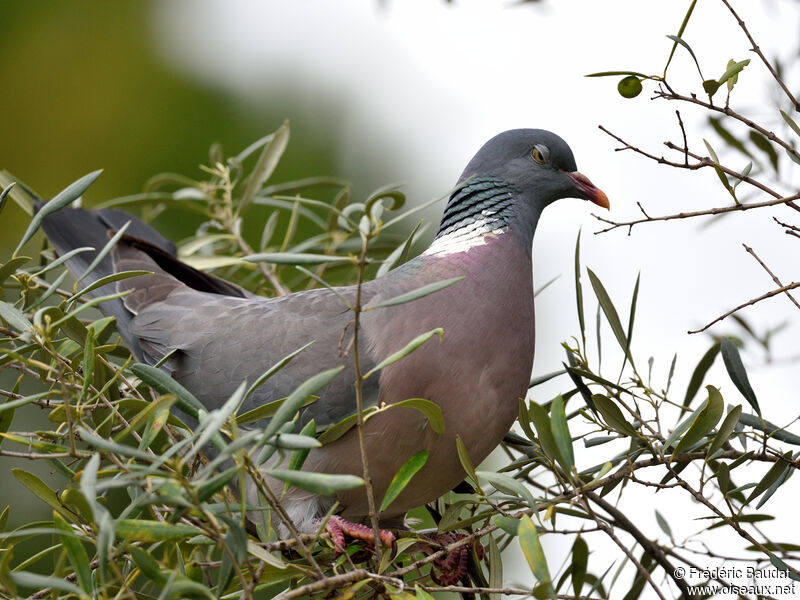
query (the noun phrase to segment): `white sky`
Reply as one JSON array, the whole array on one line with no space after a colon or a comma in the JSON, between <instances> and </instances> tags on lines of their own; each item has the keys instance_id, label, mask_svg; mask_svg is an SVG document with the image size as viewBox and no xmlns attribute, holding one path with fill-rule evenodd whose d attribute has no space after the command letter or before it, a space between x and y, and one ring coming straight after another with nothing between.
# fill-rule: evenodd
<instances>
[{"instance_id":1,"label":"white sky","mask_svg":"<svg viewBox=\"0 0 800 600\"><path fill-rule=\"evenodd\" d=\"M706 154L701 138L717 139L689 108L651 100L651 85L635 100L624 100L615 92L618 78L589 79L582 76L595 71L628 69L659 74L671 46L665 35L677 33L689 1L593 0L546 0L543 6L484 0L461 1L452 6L441 0L387 0L383 8L378 0L325 1L177 0L157 5L156 40L169 61L192 76L225 89L244 107L278 102L295 127L333 132L338 140L340 161L335 175L353 179L366 172L374 186L402 179L411 198L420 201L443 194L454 182L468 160L486 139L507 128L527 127L549 128L569 141L580 169L610 196L612 219L637 217L637 200L653 215L725 205L729 199L711 170L692 174L658 166L631 153L614 153L616 143L597 129L598 123L660 156L664 139L680 141L674 110L680 107L694 152ZM583 228L583 260L601 277L625 320L636 273L643 272L633 349L641 364L654 355L654 378L664 380L674 351L679 353L675 385L682 395L694 365L710 344L707 336L685 334L732 307L773 288L771 280L742 248L742 241L753 247L785 284L797 279L798 243L772 224L769 216L745 212L717 223L678 221L637 226L630 237L620 231L594 236L599 227L591 205L568 199L548 209L540 223L534 247L537 287L556 276L562 277L537 299L537 353L535 371L542 374L559 368L564 355L559 342L577 333L571 262L577 230ZM778 128L781 118L764 104L767 75L721 1L701 0L684 36L697 53L707 78L720 77L729 59L753 58L734 91L732 106ZM798 4L786 1L749 2L734 3L769 56L797 51ZM766 416L783 424L798 416L795 390L788 381L797 371L797 362L749 371ZM797 356L798 314L785 298L776 298L742 314L760 329L794 318L794 323L776 339L777 357ZM671 71L676 87L701 92L695 67L685 51L678 49ZM744 402L718 364L707 381L720 385L727 402ZM673 514L672 525L679 538L698 528L687 517L683 523L664 493L662 514ZM645 531L654 537L661 535L652 516L652 492L641 493ZM789 494L779 494L767 505L777 512L788 510ZM722 161L742 169L747 160L733 154ZM331 103L332 113L321 113L316 107L320 97ZM713 330L721 334L737 330L727 321ZM607 354L614 343L610 333L605 337ZM584 297L592 293L584 277ZM320 174L310 164L307 176ZM756 352L745 357L757 362Z\"/></svg>"}]
</instances>

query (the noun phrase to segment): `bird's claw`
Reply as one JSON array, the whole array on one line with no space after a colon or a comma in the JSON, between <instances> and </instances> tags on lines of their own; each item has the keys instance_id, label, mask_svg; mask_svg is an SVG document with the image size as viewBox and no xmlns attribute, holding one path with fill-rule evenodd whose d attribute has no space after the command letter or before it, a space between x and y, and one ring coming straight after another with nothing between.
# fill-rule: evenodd
<instances>
[{"instance_id":1,"label":"bird's claw","mask_svg":"<svg viewBox=\"0 0 800 600\"><path fill-rule=\"evenodd\" d=\"M375 537L372 528L365 525L351 522L337 515L332 515L328 520L325 526L325 531L330 534L335 547L335 551L337 555L344 552L345 544L345 536L364 541L370 545L374 545ZM382 545L388 548L393 548L395 541L395 535L390 531L380 529L379 534Z\"/></svg>"},{"instance_id":2,"label":"bird's claw","mask_svg":"<svg viewBox=\"0 0 800 600\"><path fill-rule=\"evenodd\" d=\"M469 553L471 548L474 548L479 561L483 560L484 550L482 544L473 540L466 544L462 545L438 558L433 561L433 567L439 572L431 571L431 577L437 585L446 586L455 585L464 579L467 574ZM466 534L448 532L430 536L431 541L441 545L446 546L465 538Z\"/></svg>"}]
</instances>

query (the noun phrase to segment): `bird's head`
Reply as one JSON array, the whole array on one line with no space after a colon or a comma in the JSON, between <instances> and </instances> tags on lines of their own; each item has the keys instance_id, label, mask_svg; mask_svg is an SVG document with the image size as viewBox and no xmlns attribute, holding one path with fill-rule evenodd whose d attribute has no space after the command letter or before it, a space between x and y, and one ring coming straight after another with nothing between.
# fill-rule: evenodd
<instances>
[{"instance_id":1,"label":"bird's head","mask_svg":"<svg viewBox=\"0 0 800 600\"><path fill-rule=\"evenodd\" d=\"M534 129L516 129L501 133L487 141L467 165L446 207L437 235L440 247L447 240L457 239L463 242L465 237L474 241L487 233L494 233L506 229L514 231L520 239L531 242L540 215L546 206L558 199L571 197L588 200L601 207L609 208L608 197L577 169L571 149L562 138L546 130Z\"/></svg>"},{"instance_id":2,"label":"bird's head","mask_svg":"<svg viewBox=\"0 0 800 600\"><path fill-rule=\"evenodd\" d=\"M533 203L540 210L552 202L562 198L576 198L588 200L604 208L610 208L606 194L599 189L584 175L578 171L572 151L565 141L554 133L540 129L515 129L500 133L485 143L467 166L459 181L463 182L472 177L492 177L500 180L515 190L520 197Z\"/></svg>"}]
</instances>

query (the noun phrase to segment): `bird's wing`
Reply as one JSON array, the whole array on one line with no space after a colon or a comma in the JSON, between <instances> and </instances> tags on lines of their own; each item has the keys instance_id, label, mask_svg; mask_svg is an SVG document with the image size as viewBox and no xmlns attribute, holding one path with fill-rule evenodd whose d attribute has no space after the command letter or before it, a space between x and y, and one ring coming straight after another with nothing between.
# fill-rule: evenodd
<instances>
[{"instance_id":1,"label":"bird's wing","mask_svg":"<svg viewBox=\"0 0 800 600\"><path fill-rule=\"evenodd\" d=\"M289 395L300 383L319 372L340 366L345 367L320 394L320 399L304 409L301 421L316 420L318 431L356 412L353 385L355 377L352 341L351 312L339 296L327 289L309 290L277 298L235 297L204 289L195 279L205 275L174 259L169 260L139 242L123 239L114 251L115 270L148 270L154 273L117 282L118 290L130 292L123 299L124 305L134 316L129 328L130 336L147 362L155 363L171 352L163 367L210 409L220 406L243 380L253 382L286 355L309 343L314 342L248 398L240 413ZM361 353L362 371L369 369L374 363L366 350ZM367 404L377 398L377 382L366 390ZM341 288L344 295L353 295L353 288Z\"/></svg>"},{"instance_id":2,"label":"bird's wing","mask_svg":"<svg viewBox=\"0 0 800 600\"><path fill-rule=\"evenodd\" d=\"M155 257L157 262L172 266L177 278L185 277L190 285L210 292L240 297L253 297L250 292L214 276L187 267L174 258L177 250L174 244L162 236L149 225L132 215L116 209L91 210L71 207L62 209L47 216L42 223L42 228L57 254L62 255L78 248L94 248L74 255L65 263L75 277L82 279L81 283L84 287L119 270L115 268L111 255L107 255L95 265L91 273L86 274L87 270L107 244L115 231L128 224L127 234L124 238L129 245L146 247L149 254ZM102 303L100 308L104 314L115 317L119 333L138 358L143 359L135 342L130 336L129 329L133 315L119 298ZM110 284L94 289L89 295L95 298L115 292ZM37 211L45 204L39 200L36 205ZM185 272L180 271L181 266L186 267Z\"/></svg>"}]
</instances>

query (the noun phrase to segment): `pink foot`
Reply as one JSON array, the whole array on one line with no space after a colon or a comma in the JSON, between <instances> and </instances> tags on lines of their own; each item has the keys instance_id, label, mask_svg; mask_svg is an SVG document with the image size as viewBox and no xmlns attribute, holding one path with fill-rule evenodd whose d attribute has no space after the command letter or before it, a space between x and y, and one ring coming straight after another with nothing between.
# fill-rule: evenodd
<instances>
[{"instance_id":1,"label":"pink foot","mask_svg":"<svg viewBox=\"0 0 800 600\"><path fill-rule=\"evenodd\" d=\"M330 534L336 549L336 554L340 554L344 551L345 543L345 536L364 541L371 545L374 545L374 534L372 528L362 524L353 523L337 515L333 515L328 520L324 529ZM382 545L386 547L392 547L395 540L394 534L386 530L379 530L379 534Z\"/></svg>"}]
</instances>

